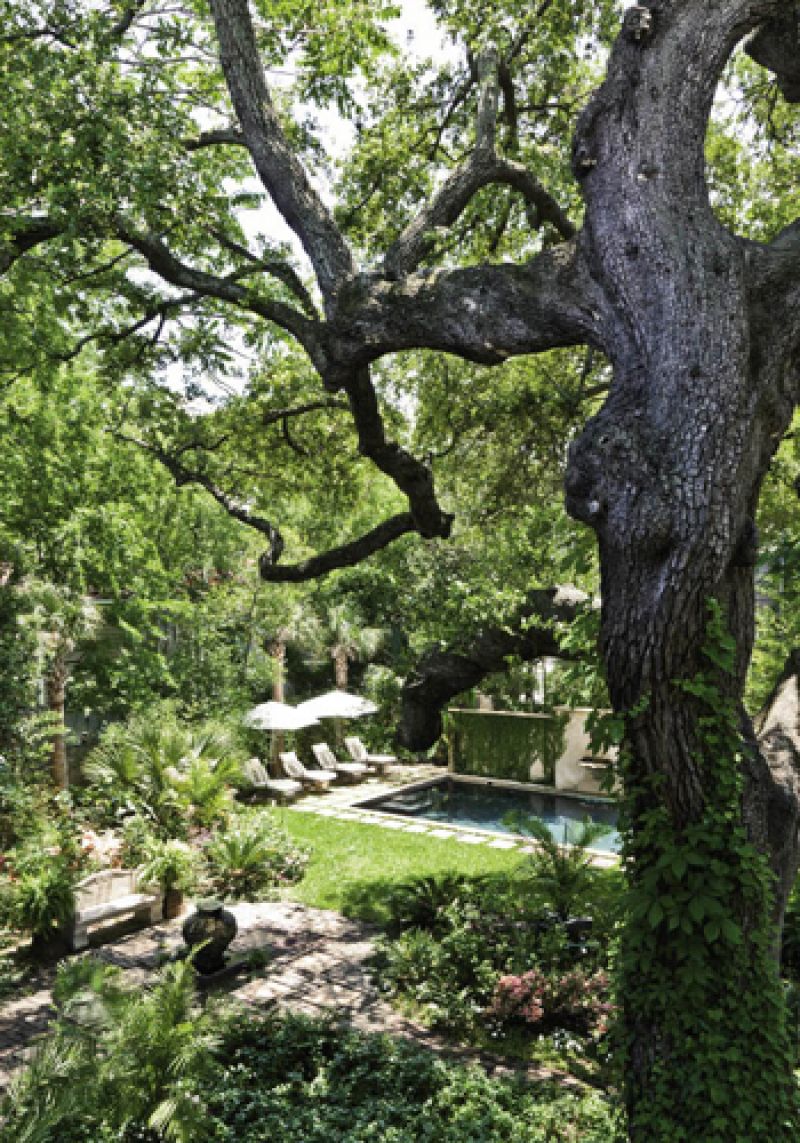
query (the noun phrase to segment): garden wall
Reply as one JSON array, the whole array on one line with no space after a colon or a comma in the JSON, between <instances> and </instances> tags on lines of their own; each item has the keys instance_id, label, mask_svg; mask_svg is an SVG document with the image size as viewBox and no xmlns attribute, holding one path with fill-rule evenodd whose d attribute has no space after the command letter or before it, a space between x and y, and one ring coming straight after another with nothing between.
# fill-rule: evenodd
<instances>
[{"instance_id":1,"label":"garden wall","mask_svg":"<svg viewBox=\"0 0 800 1143\"><path fill-rule=\"evenodd\" d=\"M535 782L561 789L598 792L604 769L602 762L592 757L585 722L589 708L557 708L550 714L501 711L452 709L448 712L450 721L449 740L449 768L454 773L522 782Z\"/></svg>"}]
</instances>

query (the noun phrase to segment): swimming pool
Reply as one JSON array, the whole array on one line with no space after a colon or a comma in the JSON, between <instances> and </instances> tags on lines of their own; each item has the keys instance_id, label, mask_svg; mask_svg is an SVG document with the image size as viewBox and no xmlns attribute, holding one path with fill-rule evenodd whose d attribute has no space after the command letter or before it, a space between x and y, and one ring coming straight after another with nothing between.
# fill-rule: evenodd
<instances>
[{"instance_id":1,"label":"swimming pool","mask_svg":"<svg viewBox=\"0 0 800 1143\"><path fill-rule=\"evenodd\" d=\"M517 832L503 820L510 814L522 812L542 819L558 842L568 842L571 834L587 817L608 827L608 832L593 842L591 849L612 853L619 851L620 839L616 829L617 813L615 805L604 799L481 782L470 782L447 776L421 786L409 787L361 804L364 809L464 827L508 834Z\"/></svg>"}]
</instances>

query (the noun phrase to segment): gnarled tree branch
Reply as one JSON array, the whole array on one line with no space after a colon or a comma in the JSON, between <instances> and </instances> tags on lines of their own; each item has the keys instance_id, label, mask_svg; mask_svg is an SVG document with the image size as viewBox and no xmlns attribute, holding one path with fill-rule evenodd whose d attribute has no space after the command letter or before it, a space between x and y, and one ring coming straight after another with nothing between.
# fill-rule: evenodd
<instances>
[{"instance_id":1,"label":"gnarled tree branch","mask_svg":"<svg viewBox=\"0 0 800 1143\"><path fill-rule=\"evenodd\" d=\"M533 590L514 618L506 626L488 626L466 648L434 649L424 656L403 685L401 721L398 738L401 744L412 750L425 750L434 744L442 732L441 711L453 697L473 687L489 674L506 669L508 656L515 656L529 662L546 656L567 657L560 645L555 623L573 621L578 609L588 598L573 587Z\"/></svg>"},{"instance_id":2,"label":"gnarled tree branch","mask_svg":"<svg viewBox=\"0 0 800 1143\"><path fill-rule=\"evenodd\" d=\"M402 536L418 530L411 513L401 513L390 518L359 538L293 565L280 565L272 560L268 552L260 559L260 573L263 580L271 582L301 582L320 577L340 568L356 565Z\"/></svg>"},{"instance_id":3,"label":"gnarled tree branch","mask_svg":"<svg viewBox=\"0 0 800 1143\"><path fill-rule=\"evenodd\" d=\"M439 349L482 364L499 364L510 357L549 349L588 343L603 349L603 315L608 305L605 294L590 274L579 236L568 243L547 249L523 265L502 264L413 274L394 283L381 275L359 275L344 290L334 317L332 345L337 361L346 370L374 360L387 353L414 348ZM335 387L344 384L333 368L328 370L325 383Z\"/></svg>"},{"instance_id":4,"label":"gnarled tree branch","mask_svg":"<svg viewBox=\"0 0 800 1143\"><path fill-rule=\"evenodd\" d=\"M172 475L178 487L195 484L207 491L225 510L231 517L267 536L270 544L269 558L273 560L279 559L284 547L284 542L280 533L268 520L253 513L231 495L218 487L207 475L187 468L177 457L151 442L129 436L115 429L112 434L118 439L135 445L156 458Z\"/></svg>"},{"instance_id":5,"label":"gnarled tree branch","mask_svg":"<svg viewBox=\"0 0 800 1143\"><path fill-rule=\"evenodd\" d=\"M412 272L435 245L436 229L452 226L478 191L489 184L506 184L519 191L533 208L536 218L553 226L562 238L569 239L576 234L575 228L563 210L530 171L521 164L497 156L495 149L498 83L496 54L486 52L479 58L477 66L480 87L475 146L465 162L451 173L435 196L406 227L385 254L383 266L388 278L400 278Z\"/></svg>"},{"instance_id":6,"label":"gnarled tree branch","mask_svg":"<svg viewBox=\"0 0 800 1143\"><path fill-rule=\"evenodd\" d=\"M45 217L39 218L13 218L10 227L11 233L6 237L0 238L0 274L6 273L17 260L28 251L58 236L64 229L63 225Z\"/></svg>"},{"instance_id":7,"label":"gnarled tree branch","mask_svg":"<svg viewBox=\"0 0 800 1143\"><path fill-rule=\"evenodd\" d=\"M429 467L414 457L395 442L387 441L375 391L367 368L359 368L345 378L342 386L347 394L359 441L359 451L370 459L382 471L391 477L399 489L407 496L415 529L425 538L447 537L450 532L453 516L443 512L436 498L432 474Z\"/></svg>"},{"instance_id":8,"label":"gnarled tree branch","mask_svg":"<svg viewBox=\"0 0 800 1143\"><path fill-rule=\"evenodd\" d=\"M254 254L246 247L230 238L216 227L210 231L221 246L245 260L254 268L279 280L290 290L301 303L307 314L315 319L318 315L314 301L297 273L289 263L280 259L263 259Z\"/></svg>"},{"instance_id":9,"label":"gnarled tree branch","mask_svg":"<svg viewBox=\"0 0 800 1143\"><path fill-rule=\"evenodd\" d=\"M192 290L198 294L217 298L249 311L277 325L291 333L318 364L323 358L319 324L284 303L259 297L236 280L241 274L222 277L189 266L174 255L159 236L135 230L127 221L121 218L117 220L117 229L121 238L143 255L151 269L164 280L180 288Z\"/></svg>"},{"instance_id":10,"label":"gnarled tree branch","mask_svg":"<svg viewBox=\"0 0 800 1143\"><path fill-rule=\"evenodd\" d=\"M330 304L342 282L352 274L354 265L350 250L327 209L310 183L303 167L287 142L271 101L263 67L259 55L247 0L209 0L219 42L221 63L243 134L258 174L283 217L300 240L311 262L324 299Z\"/></svg>"},{"instance_id":11,"label":"gnarled tree branch","mask_svg":"<svg viewBox=\"0 0 800 1143\"><path fill-rule=\"evenodd\" d=\"M228 145L246 147L246 143L243 133L235 127L230 126L201 132L197 137L186 140L185 146L188 151L196 151L219 145Z\"/></svg>"},{"instance_id":12,"label":"gnarled tree branch","mask_svg":"<svg viewBox=\"0 0 800 1143\"><path fill-rule=\"evenodd\" d=\"M786 10L781 12L760 28L745 49L753 59L775 75L780 91L789 103L800 103L800 4L785 5Z\"/></svg>"}]
</instances>

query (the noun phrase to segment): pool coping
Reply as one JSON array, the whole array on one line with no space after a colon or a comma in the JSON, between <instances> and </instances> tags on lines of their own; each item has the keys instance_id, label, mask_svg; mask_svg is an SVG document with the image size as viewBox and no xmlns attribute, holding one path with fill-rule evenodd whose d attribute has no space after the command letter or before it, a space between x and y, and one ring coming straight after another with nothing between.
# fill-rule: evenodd
<instances>
[{"instance_id":1,"label":"pool coping","mask_svg":"<svg viewBox=\"0 0 800 1143\"><path fill-rule=\"evenodd\" d=\"M389 828L406 827L406 832L415 825L420 826L420 822L409 815L394 814L374 807L374 803L393 795L404 794L438 785L446 776L477 785L485 785L568 797L573 796L603 804L613 803L613 798L562 790L540 784L521 783L505 779L488 779L472 775L462 775L442 771L410 782L373 792L366 800L329 803L321 797L311 804L310 800L291 806L292 810L313 813L326 817L385 828L388 822L396 823ZM437 828L448 831L452 836L441 840L463 841L464 837L480 837L480 841L507 841L510 845L494 848L515 849L519 852L533 852L537 847L535 840L522 835L448 823L425 822L425 828L411 831L421 835L436 836L433 831ZM593 863L607 867L618 865L621 860L620 854L612 851L590 848L586 849ZM351 786L352 793L356 795L357 790Z\"/></svg>"}]
</instances>

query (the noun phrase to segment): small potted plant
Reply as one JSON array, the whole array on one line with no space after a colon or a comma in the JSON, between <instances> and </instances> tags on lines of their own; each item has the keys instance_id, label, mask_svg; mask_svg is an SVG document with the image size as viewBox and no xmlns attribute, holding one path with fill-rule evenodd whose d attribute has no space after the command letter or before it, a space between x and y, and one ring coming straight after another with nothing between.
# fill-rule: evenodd
<instances>
[{"instance_id":1,"label":"small potted plant","mask_svg":"<svg viewBox=\"0 0 800 1143\"><path fill-rule=\"evenodd\" d=\"M195 854L191 847L186 843L177 839L163 840L151 837L145 844L142 864L140 868L140 880L146 884L159 884L164 895L164 918L169 919L179 916L182 911L184 894L193 888L197 879L197 870Z\"/></svg>"}]
</instances>

